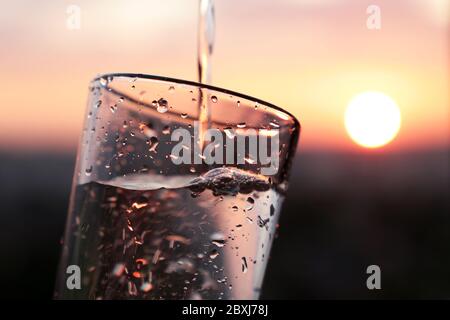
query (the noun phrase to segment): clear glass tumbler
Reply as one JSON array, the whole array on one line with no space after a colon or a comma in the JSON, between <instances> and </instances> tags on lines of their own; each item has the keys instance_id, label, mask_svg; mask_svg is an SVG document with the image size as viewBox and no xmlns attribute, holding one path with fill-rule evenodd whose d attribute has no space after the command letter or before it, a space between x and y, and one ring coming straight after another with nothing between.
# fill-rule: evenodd
<instances>
[{"instance_id":1,"label":"clear glass tumbler","mask_svg":"<svg viewBox=\"0 0 450 320\"><path fill-rule=\"evenodd\" d=\"M257 299L259 294L282 202L286 191L289 168L295 152L300 129L298 121L288 113L273 105L245 95L197 83L162 77L138 74L109 74L94 79L91 84L84 128L78 152L61 260L54 297L62 299ZM209 112L209 122L199 122L201 106Z\"/></svg>"}]
</instances>

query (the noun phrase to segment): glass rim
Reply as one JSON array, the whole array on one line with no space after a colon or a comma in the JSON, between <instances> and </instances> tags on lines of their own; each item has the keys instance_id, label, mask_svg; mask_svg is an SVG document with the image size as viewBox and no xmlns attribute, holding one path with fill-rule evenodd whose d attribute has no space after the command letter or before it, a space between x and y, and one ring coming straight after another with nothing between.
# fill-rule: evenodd
<instances>
[{"instance_id":1,"label":"glass rim","mask_svg":"<svg viewBox=\"0 0 450 320\"><path fill-rule=\"evenodd\" d=\"M134 73L117 72L113 73L106 73L100 74L93 78L91 82L98 81L103 78L114 77L136 78L154 80L165 82L171 82L186 85L193 86L206 89L211 90L225 94L232 95L237 97L255 102L259 104L264 105L279 112L286 114L289 118L293 120L295 126L301 129L301 125L298 119L293 115L289 112L284 109L264 100L257 98L231 90L211 85L201 83L193 81L163 76L139 73Z\"/></svg>"}]
</instances>

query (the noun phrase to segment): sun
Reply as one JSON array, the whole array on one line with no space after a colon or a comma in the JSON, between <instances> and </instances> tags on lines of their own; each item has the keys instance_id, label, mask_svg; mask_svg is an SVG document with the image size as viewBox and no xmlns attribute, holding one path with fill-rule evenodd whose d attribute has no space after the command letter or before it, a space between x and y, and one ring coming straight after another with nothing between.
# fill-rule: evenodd
<instances>
[{"instance_id":1,"label":"sun","mask_svg":"<svg viewBox=\"0 0 450 320\"><path fill-rule=\"evenodd\" d=\"M368 148L377 148L385 145L391 142L399 132L401 123L401 116L399 108L395 101L388 96L380 92L370 91L358 94L351 99L345 113L345 126L348 133L352 140L359 145Z\"/></svg>"}]
</instances>

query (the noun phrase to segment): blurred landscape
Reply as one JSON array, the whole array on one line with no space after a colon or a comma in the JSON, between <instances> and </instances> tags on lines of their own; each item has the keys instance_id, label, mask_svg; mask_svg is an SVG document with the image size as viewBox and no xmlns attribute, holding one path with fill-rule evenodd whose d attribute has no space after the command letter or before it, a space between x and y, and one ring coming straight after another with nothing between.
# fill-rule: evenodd
<instances>
[{"instance_id":1,"label":"blurred landscape","mask_svg":"<svg viewBox=\"0 0 450 320\"><path fill-rule=\"evenodd\" d=\"M262 298L272 299L395 298L450 298L450 275L449 150L400 153L346 153L304 152L300 149L294 162L289 192L281 217L279 235L274 244L263 288ZM1 264L3 295L10 298L29 298L50 299L52 295L60 248L60 240L63 234L75 158L74 153L4 152L0 153L0 192L2 196L0 253L3 258ZM381 281L382 290L369 291L366 287L366 267L372 264L380 265L382 274Z\"/></svg>"}]
</instances>

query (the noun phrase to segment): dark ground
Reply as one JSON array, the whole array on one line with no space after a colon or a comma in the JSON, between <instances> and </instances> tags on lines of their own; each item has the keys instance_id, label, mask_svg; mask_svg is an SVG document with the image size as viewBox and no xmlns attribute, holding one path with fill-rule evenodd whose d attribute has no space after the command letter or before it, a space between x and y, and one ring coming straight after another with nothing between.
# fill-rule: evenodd
<instances>
[{"instance_id":1,"label":"dark ground","mask_svg":"<svg viewBox=\"0 0 450 320\"><path fill-rule=\"evenodd\" d=\"M289 193L281 216L279 237L275 241L265 280L262 297L280 299L353 298L450 298L450 261L449 152L434 152L384 155L378 154L313 154L300 152L294 165ZM59 242L63 233L75 157L70 154L15 154L0 152L0 190L2 205L0 216L1 295L12 298L51 298L60 248ZM381 290L369 291L366 287L366 267L372 264L380 265L382 274Z\"/></svg>"}]
</instances>

